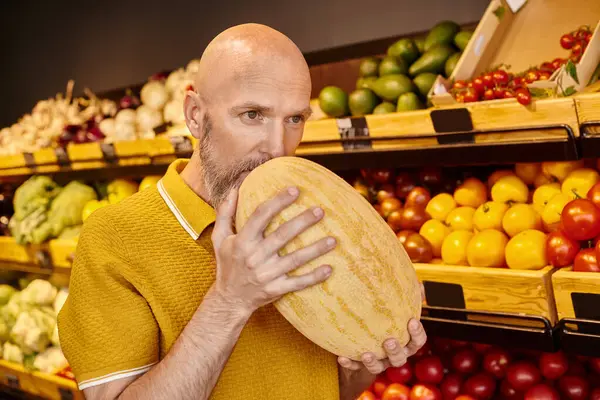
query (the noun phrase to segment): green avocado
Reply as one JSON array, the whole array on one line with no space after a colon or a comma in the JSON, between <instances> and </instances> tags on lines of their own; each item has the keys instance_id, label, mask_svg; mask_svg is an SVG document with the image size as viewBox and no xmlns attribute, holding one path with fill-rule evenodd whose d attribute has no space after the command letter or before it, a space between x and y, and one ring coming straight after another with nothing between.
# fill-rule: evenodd
<instances>
[{"instance_id":1,"label":"green avocado","mask_svg":"<svg viewBox=\"0 0 600 400\"><path fill-rule=\"evenodd\" d=\"M380 60L375 57L367 57L362 60L359 66L359 75L362 77L377 76Z\"/></svg>"},{"instance_id":2,"label":"green avocado","mask_svg":"<svg viewBox=\"0 0 600 400\"><path fill-rule=\"evenodd\" d=\"M413 82L406 75L400 74L392 74L380 77L374 84L373 89L378 96L383 99L391 102L395 102L401 94L413 91L415 88Z\"/></svg>"},{"instance_id":3,"label":"green avocado","mask_svg":"<svg viewBox=\"0 0 600 400\"><path fill-rule=\"evenodd\" d=\"M396 111L396 107L397 106L392 103L385 101L387 102L383 102L376 106L374 110L373 109L373 114L383 114L392 113Z\"/></svg>"},{"instance_id":4,"label":"green avocado","mask_svg":"<svg viewBox=\"0 0 600 400\"><path fill-rule=\"evenodd\" d=\"M409 93L404 93L398 98L397 107L396 111L399 112L416 110L424 108L422 104L417 95L417 94L411 92Z\"/></svg>"},{"instance_id":5,"label":"green avocado","mask_svg":"<svg viewBox=\"0 0 600 400\"><path fill-rule=\"evenodd\" d=\"M379 77L392 74L406 74L408 71L408 67L406 63L402 58L398 58L390 56L386 56L381 62L379 66Z\"/></svg>"},{"instance_id":6,"label":"green avocado","mask_svg":"<svg viewBox=\"0 0 600 400\"><path fill-rule=\"evenodd\" d=\"M442 21L434 26L429 32L425 40L424 50L427 51L436 45L441 44L452 44L454 37L460 29L459 25L452 21Z\"/></svg>"},{"instance_id":7,"label":"green avocado","mask_svg":"<svg viewBox=\"0 0 600 400\"><path fill-rule=\"evenodd\" d=\"M466 48L474 32L470 31L461 31L456 34L453 41L454 43L461 52Z\"/></svg>"},{"instance_id":8,"label":"green avocado","mask_svg":"<svg viewBox=\"0 0 600 400\"><path fill-rule=\"evenodd\" d=\"M413 63L409 69L409 73L411 76L415 76L425 72L437 73L438 74L444 71L445 64L448 59L456 50L450 45L440 44L431 48L422 55L418 60Z\"/></svg>"},{"instance_id":9,"label":"green avocado","mask_svg":"<svg viewBox=\"0 0 600 400\"><path fill-rule=\"evenodd\" d=\"M319 104L322 111L329 116L338 118L347 114L348 110L348 96L341 88L333 86L327 86L320 91L319 98Z\"/></svg>"},{"instance_id":10,"label":"green avocado","mask_svg":"<svg viewBox=\"0 0 600 400\"><path fill-rule=\"evenodd\" d=\"M357 79L356 85L356 89L364 89L362 88L371 89L372 91L372 86L374 83L378 78L377 76L370 76L368 77L361 77Z\"/></svg>"},{"instance_id":11,"label":"green avocado","mask_svg":"<svg viewBox=\"0 0 600 400\"><path fill-rule=\"evenodd\" d=\"M413 81L419 92L423 97L426 97L434 83L438 75L429 72L425 72L418 75L413 79Z\"/></svg>"},{"instance_id":12,"label":"green avocado","mask_svg":"<svg viewBox=\"0 0 600 400\"><path fill-rule=\"evenodd\" d=\"M445 68L444 70L446 79L447 78L449 78L456 67L460 58L462 54L462 53L457 52L457 53L452 54L448 59L445 64Z\"/></svg>"},{"instance_id":13,"label":"green avocado","mask_svg":"<svg viewBox=\"0 0 600 400\"><path fill-rule=\"evenodd\" d=\"M372 90L363 88L364 89L358 89L351 93L349 97L349 105L350 111L352 116L362 116L367 114L371 114L376 106L380 101Z\"/></svg>"},{"instance_id":14,"label":"green avocado","mask_svg":"<svg viewBox=\"0 0 600 400\"><path fill-rule=\"evenodd\" d=\"M420 52L415 43L412 39L408 38L404 38L399 40L390 46L387 51L387 55L393 57L398 58L402 58L407 64L411 64L420 56Z\"/></svg>"},{"instance_id":15,"label":"green avocado","mask_svg":"<svg viewBox=\"0 0 600 400\"><path fill-rule=\"evenodd\" d=\"M425 48L424 50L425 44L425 37L419 37L414 39L414 42L416 46L421 54L425 52Z\"/></svg>"}]
</instances>

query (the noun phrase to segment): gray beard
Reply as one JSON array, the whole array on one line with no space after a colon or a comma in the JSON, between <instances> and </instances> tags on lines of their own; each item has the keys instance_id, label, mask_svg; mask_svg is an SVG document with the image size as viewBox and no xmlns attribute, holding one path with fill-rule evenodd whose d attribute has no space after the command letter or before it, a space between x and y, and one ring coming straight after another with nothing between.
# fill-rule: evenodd
<instances>
[{"instance_id":1,"label":"gray beard","mask_svg":"<svg viewBox=\"0 0 600 400\"><path fill-rule=\"evenodd\" d=\"M240 186L243 180L241 175L252 170L271 159L266 155L260 158L251 158L242 160L225 169L219 166L215 158L215 154L214 147L211 140L212 128L212 122L209 116L205 114L204 121L203 135L199 145L199 152L201 160L203 179L208 193L209 201L212 207L217 208L226 198L229 193L232 189Z\"/></svg>"}]
</instances>

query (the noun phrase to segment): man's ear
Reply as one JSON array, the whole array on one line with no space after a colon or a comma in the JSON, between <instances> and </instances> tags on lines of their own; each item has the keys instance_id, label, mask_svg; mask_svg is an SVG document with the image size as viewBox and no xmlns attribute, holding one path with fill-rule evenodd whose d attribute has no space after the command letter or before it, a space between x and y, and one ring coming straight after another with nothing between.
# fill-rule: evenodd
<instances>
[{"instance_id":1,"label":"man's ear","mask_svg":"<svg viewBox=\"0 0 600 400\"><path fill-rule=\"evenodd\" d=\"M187 90L184 101L184 113L186 124L190 132L196 139L200 139L203 133L203 129L202 125L205 111L205 106L200 96L194 90Z\"/></svg>"}]
</instances>

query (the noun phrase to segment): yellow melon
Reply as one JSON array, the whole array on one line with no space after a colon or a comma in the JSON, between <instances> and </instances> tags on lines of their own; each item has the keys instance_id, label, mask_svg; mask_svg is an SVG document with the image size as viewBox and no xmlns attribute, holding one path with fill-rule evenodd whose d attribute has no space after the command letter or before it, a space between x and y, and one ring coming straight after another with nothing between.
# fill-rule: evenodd
<instances>
[{"instance_id":1,"label":"yellow melon","mask_svg":"<svg viewBox=\"0 0 600 400\"><path fill-rule=\"evenodd\" d=\"M331 265L333 270L329 279L323 283L298 292L287 294L275 303L275 307L294 327L314 343L334 354L359 360L362 353L372 351L379 359L384 358L383 341L394 336L404 346L410 339L407 329L409 318L420 318L422 303L417 275L407 254L394 233L369 203L345 181L327 169L313 162L298 157L280 157L267 162L250 173L240 187L236 223L238 231L242 228L256 207L287 187L295 186L301 191L298 200L279 214L266 229L265 235L272 233L283 223L291 219L310 207L319 206L326 212L324 218L285 246L279 253L283 255L304 247L325 236L334 236L338 243L336 249L297 269L293 274L305 273L321 265Z\"/></svg>"}]
</instances>

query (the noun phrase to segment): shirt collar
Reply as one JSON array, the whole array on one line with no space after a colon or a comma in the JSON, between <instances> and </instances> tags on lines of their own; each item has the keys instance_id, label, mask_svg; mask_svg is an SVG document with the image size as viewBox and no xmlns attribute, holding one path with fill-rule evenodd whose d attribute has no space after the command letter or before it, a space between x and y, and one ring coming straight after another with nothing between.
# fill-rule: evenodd
<instances>
[{"instance_id":1,"label":"shirt collar","mask_svg":"<svg viewBox=\"0 0 600 400\"><path fill-rule=\"evenodd\" d=\"M178 159L171 164L166 173L157 184L157 188L161 196L167 205L181 225L195 241L197 240L205 229L216 220L216 213L214 209L199 196L185 183L180 174L190 160L186 159Z\"/></svg>"}]
</instances>

